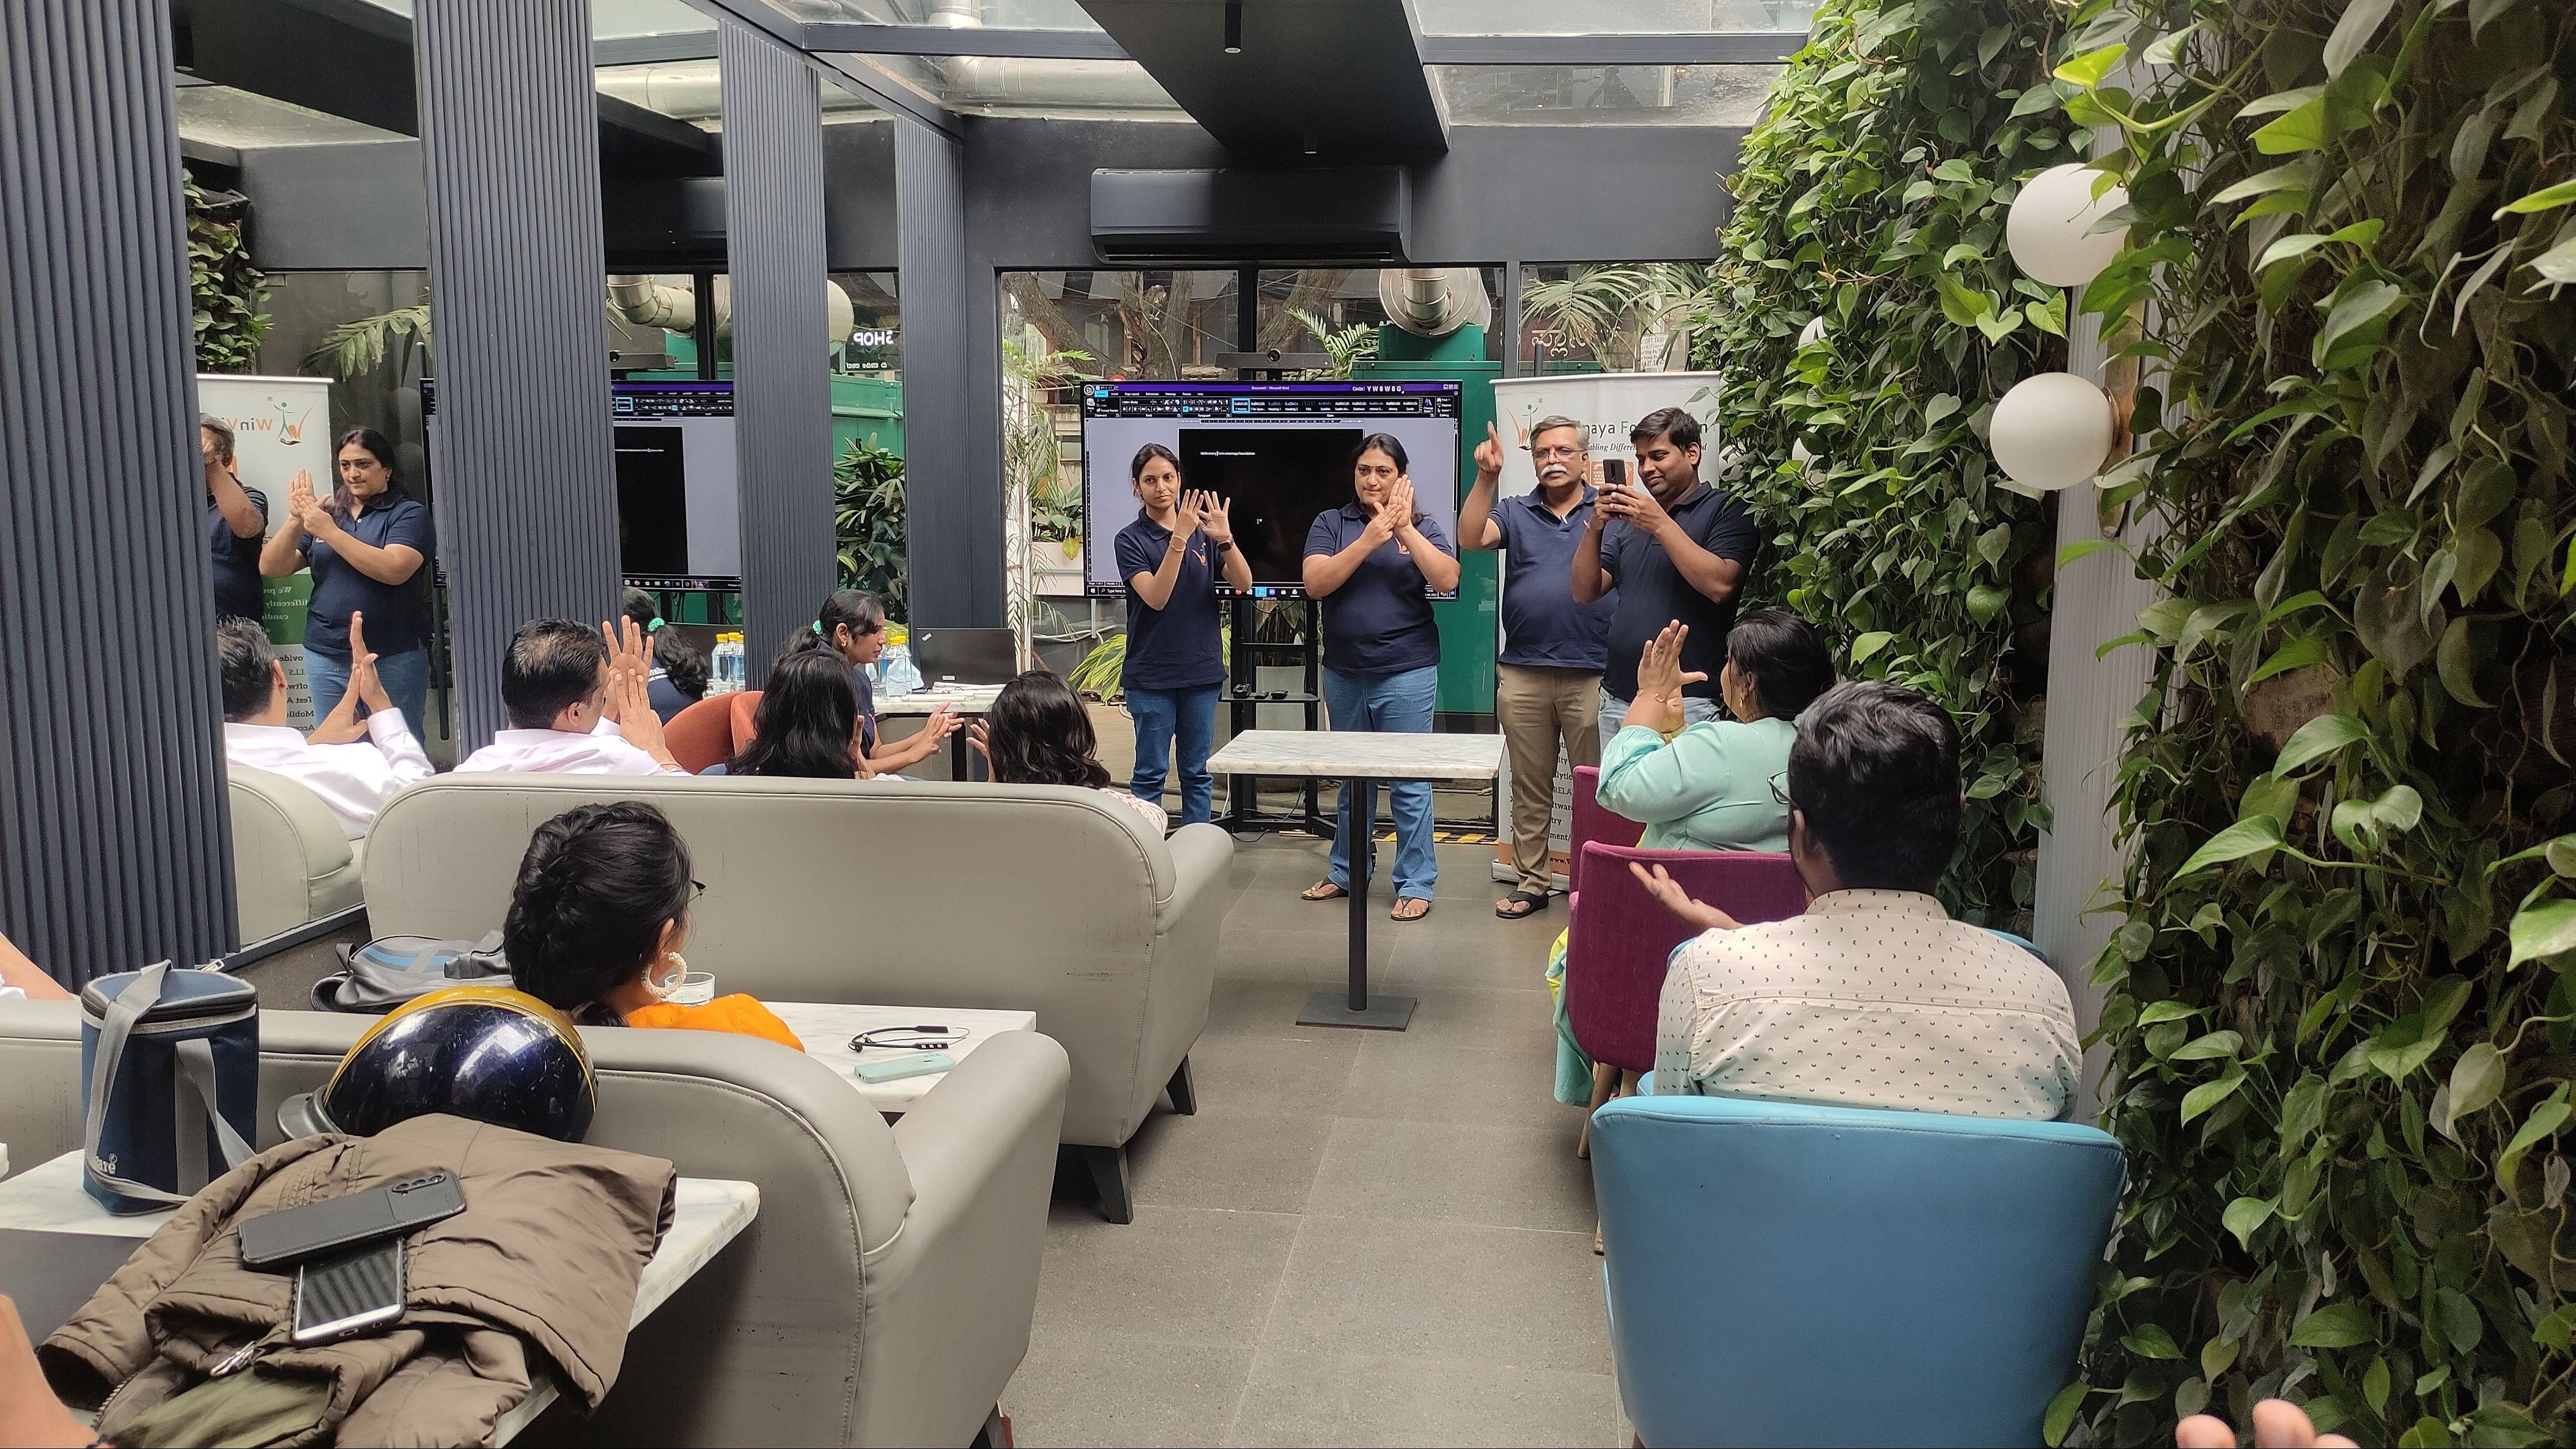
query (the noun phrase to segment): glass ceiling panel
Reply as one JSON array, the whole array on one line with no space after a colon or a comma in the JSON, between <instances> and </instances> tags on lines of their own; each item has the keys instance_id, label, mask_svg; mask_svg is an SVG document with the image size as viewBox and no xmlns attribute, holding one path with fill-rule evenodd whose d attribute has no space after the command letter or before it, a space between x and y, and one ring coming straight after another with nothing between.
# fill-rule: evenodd
<instances>
[{"instance_id":1,"label":"glass ceiling panel","mask_svg":"<svg viewBox=\"0 0 2576 1449\"><path fill-rule=\"evenodd\" d=\"M977 26L1000 28L1099 32L1101 27L1083 10L1077 0L771 0L800 21L848 22L961 28Z\"/></svg>"},{"instance_id":2,"label":"glass ceiling panel","mask_svg":"<svg viewBox=\"0 0 2576 1449\"><path fill-rule=\"evenodd\" d=\"M1579 4L1566 0L1414 0L1423 33L1438 35L1621 35L1625 34L1775 32L1805 33L1817 7L1815 0L1586 0Z\"/></svg>"},{"instance_id":3,"label":"glass ceiling panel","mask_svg":"<svg viewBox=\"0 0 2576 1449\"><path fill-rule=\"evenodd\" d=\"M1137 62L1121 60L843 55L830 58L864 79L904 86L946 109L965 114L1020 117L1161 119L1181 116L1180 108Z\"/></svg>"},{"instance_id":4,"label":"glass ceiling panel","mask_svg":"<svg viewBox=\"0 0 2576 1449\"><path fill-rule=\"evenodd\" d=\"M595 40L656 35L712 32L715 21L681 0L592 0L591 13L592 36ZM366 0L375 7L410 19L415 13L415 0Z\"/></svg>"},{"instance_id":5,"label":"glass ceiling panel","mask_svg":"<svg viewBox=\"0 0 2576 1449\"><path fill-rule=\"evenodd\" d=\"M185 140L237 150L397 139L406 139L393 132L230 87L218 85L182 85L175 92L179 135Z\"/></svg>"},{"instance_id":6,"label":"glass ceiling panel","mask_svg":"<svg viewBox=\"0 0 2576 1449\"><path fill-rule=\"evenodd\" d=\"M643 63L596 68L595 83L597 92L712 132L721 129L721 90L719 61L712 59ZM826 119L860 118L868 114L882 114L867 100L835 85L821 85L821 109Z\"/></svg>"},{"instance_id":7,"label":"glass ceiling panel","mask_svg":"<svg viewBox=\"0 0 2576 1449\"><path fill-rule=\"evenodd\" d=\"M1759 116L1781 65L1718 64L1685 66L1435 66L1427 68L1452 124L1751 125Z\"/></svg>"}]
</instances>

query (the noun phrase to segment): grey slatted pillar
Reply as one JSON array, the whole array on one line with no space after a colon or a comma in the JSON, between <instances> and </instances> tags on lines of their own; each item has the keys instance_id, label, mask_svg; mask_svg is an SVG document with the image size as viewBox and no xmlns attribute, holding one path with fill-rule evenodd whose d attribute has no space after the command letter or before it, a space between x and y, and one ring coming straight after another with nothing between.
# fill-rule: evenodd
<instances>
[{"instance_id":1,"label":"grey slatted pillar","mask_svg":"<svg viewBox=\"0 0 2576 1449\"><path fill-rule=\"evenodd\" d=\"M215 618L196 439L192 314L166 0L13 0L0 7L0 330L0 511L0 614L10 637L0 664L0 930L67 984L169 958L194 965L236 945L213 627Z\"/></svg>"},{"instance_id":2,"label":"grey slatted pillar","mask_svg":"<svg viewBox=\"0 0 2576 1449\"><path fill-rule=\"evenodd\" d=\"M998 627L1005 623L1003 493L998 465L998 370L977 377L973 357L994 354L997 324L991 301L995 278L967 276L962 146L928 128L900 118L896 121L897 230L902 302L910 619L937 626ZM993 425L978 447L973 419L989 414ZM987 329L980 349L973 329Z\"/></svg>"},{"instance_id":3,"label":"grey slatted pillar","mask_svg":"<svg viewBox=\"0 0 2576 1449\"><path fill-rule=\"evenodd\" d=\"M837 578L826 296L827 281L821 111L816 75L805 61L753 26L727 15L720 23L721 100L725 137L726 195L746 645L752 687L759 687L772 651L794 629L808 625Z\"/></svg>"},{"instance_id":4,"label":"grey slatted pillar","mask_svg":"<svg viewBox=\"0 0 2576 1449\"><path fill-rule=\"evenodd\" d=\"M478 748L503 724L498 671L511 631L530 618L610 619L616 615L620 577L608 385L597 120L587 0L419 0L415 25L420 127L426 186L437 381L433 461L441 565L448 578L460 746Z\"/></svg>"}]
</instances>

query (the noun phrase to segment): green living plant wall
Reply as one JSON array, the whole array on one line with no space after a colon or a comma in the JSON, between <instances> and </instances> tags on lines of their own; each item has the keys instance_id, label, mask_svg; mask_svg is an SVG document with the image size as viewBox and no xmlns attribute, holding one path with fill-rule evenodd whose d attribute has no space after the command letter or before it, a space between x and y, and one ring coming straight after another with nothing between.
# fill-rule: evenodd
<instances>
[{"instance_id":1,"label":"green living plant wall","mask_svg":"<svg viewBox=\"0 0 2576 1449\"><path fill-rule=\"evenodd\" d=\"M2130 1185L2079 1383L2052 1406L2049 1433L2131 1445L2170 1440L2175 1419L2208 1405L2242 1425L2252 1400L2282 1393L2363 1443L2512 1445L2569 1442L2576 1280L2564 1132L2576 1107L2575 673L2567 454L2576 312L2576 6L2557 0L2086 0L2069 13L2056 91L2117 146L2098 165L2128 186L2127 251L2083 293L2084 310L2140 322L2139 454L2104 481L2150 522L2136 565L2168 593L2117 646L2154 651L2153 685L2131 719L2115 806L2130 854L2115 941L2098 965L2110 1073L2105 1121L2128 1149Z\"/></svg>"},{"instance_id":2,"label":"green living plant wall","mask_svg":"<svg viewBox=\"0 0 2576 1449\"><path fill-rule=\"evenodd\" d=\"M1993 400L2023 376L2063 366L2066 294L2017 275L2002 241L2005 212L2022 179L2068 159L2070 126L2049 87L2047 49L2057 11L2047 0L1830 0L1816 15L1810 41L1775 85L1767 118L1745 140L1697 350L1703 365L1724 366L1720 434L1743 461L1735 485L1775 535L1752 589L1813 619L1836 644L1849 673L1902 681L1943 702L1960 722L1970 801L1965 843L1943 890L1966 919L2026 929L2037 830L2044 824L2037 770L2052 526L2043 503L2008 489L1982 443Z\"/></svg>"},{"instance_id":3,"label":"green living plant wall","mask_svg":"<svg viewBox=\"0 0 2576 1449\"><path fill-rule=\"evenodd\" d=\"M190 179L185 186L194 337L198 370L208 372L250 372L255 365L258 340L271 321L261 306L264 299L264 275L252 266L241 228L248 204L242 196L226 192L206 192Z\"/></svg>"}]
</instances>

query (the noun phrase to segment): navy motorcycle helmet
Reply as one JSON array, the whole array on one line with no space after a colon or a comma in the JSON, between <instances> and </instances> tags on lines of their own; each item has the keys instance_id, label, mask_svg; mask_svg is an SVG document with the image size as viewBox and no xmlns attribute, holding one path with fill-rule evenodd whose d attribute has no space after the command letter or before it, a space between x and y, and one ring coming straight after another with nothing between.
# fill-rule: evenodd
<instances>
[{"instance_id":1,"label":"navy motorcycle helmet","mask_svg":"<svg viewBox=\"0 0 2576 1449\"><path fill-rule=\"evenodd\" d=\"M596 1113L596 1079L578 1032L562 1012L532 995L495 984L466 984L434 991L402 1005L379 1021L348 1051L320 1091L293 1096L279 1109L280 1126L292 1137L332 1133L369 1136L416 1116L439 1112L567 1142L582 1141Z\"/></svg>"}]
</instances>

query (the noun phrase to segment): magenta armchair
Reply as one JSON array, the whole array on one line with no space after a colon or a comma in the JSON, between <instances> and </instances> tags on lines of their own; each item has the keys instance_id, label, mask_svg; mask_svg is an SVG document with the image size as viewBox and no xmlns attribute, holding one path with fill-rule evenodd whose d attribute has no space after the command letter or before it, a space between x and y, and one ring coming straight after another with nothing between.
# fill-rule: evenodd
<instances>
[{"instance_id":1,"label":"magenta armchair","mask_svg":"<svg viewBox=\"0 0 2576 1449\"><path fill-rule=\"evenodd\" d=\"M1576 1044L1596 1063L1641 1073L1654 1069L1659 1003L1670 955L1694 931L1655 901L1629 869L1630 863L1659 864L1691 895L1748 924L1801 915L1808 903L1803 885L1785 853L1648 850L1593 841L1583 846L1578 868L1585 888L1573 908L1566 962L1565 1007ZM1578 783L1577 826L1584 794Z\"/></svg>"},{"instance_id":2,"label":"magenta armchair","mask_svg":"<svg viewBox=\"0 0 2576 1449\"><path fill-rule=\"evenodd\" d=\"M1598 766L1578 766L1572 773L1568 887L1569 895L1581 889L1582 856L1586 845L1595 841L1616 846L1635 846L1642 837L1644 825L1609 811L1598 803L1597 790L1600 773Z\"/></svg>"}]
</instances>

